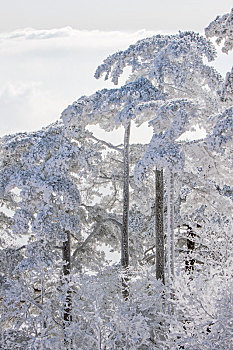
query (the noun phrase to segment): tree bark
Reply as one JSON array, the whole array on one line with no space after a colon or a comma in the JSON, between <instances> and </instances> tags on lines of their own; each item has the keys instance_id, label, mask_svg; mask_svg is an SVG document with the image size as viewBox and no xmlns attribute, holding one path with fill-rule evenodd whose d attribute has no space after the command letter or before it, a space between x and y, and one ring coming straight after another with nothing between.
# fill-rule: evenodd
<instances>
[{"instance_id":1,"label":"tree bark","mask_svg":"<svg viewBox=\"0 0 233 350\"><path fill-rule=\"evenodd\" d=\"M72 321L72 293L71 289L69 285L70 281L71 267L71 249L70 232L66 231L67 236L67 240L63 242L62 250L63 256L63 276L65 287L67 288L66 292L66 296L64 305L63 314L63 319L64 337L64 341L65 349L71 349L72 347L72 339L69 339L69 335L67 333L67 328L70 324Z\"/></svg>"},{"instance_id":2,"label":"tree bark","mask_svg":"<svg viewBox=\"0 0 233 350\"><path fill-rule=\"evenodd\" d=\"M174 233L174 177L173 170L168 170L168 184L167 209L168 207L167 214L167 218L168 248L168 261L169 281L174 275L174 271L175 251L175 245L174 238L175 240Z\"/></svg>"},{"instance_id":3,"label":"tree bark","mask_svg":"<svg viewBox=\"0 0 233 350\"><path fill-rule=\"evenodd\" d=\"M123 190L123 210L122 231L122 236L121 257L121 263L122 267L127 268L129 264L129 239L128 232L129 210L129 148L130 126L130 121L126 127L125 126L124 145L124 169Z\"/></svg>"},{"instance_id":4,"label":"tree bark","mask_svg":"<svg viewBox=\"0 0 233 350\"><path fill-rule=\"evenodd\" d=\"M121 254L121 264L123 268L125 276L124 276L122 281L123 291L123 296L127 301L129 293L128 288L128 279L126 270L129 265L129 237L128 232L129 210L129 149L130 127L130 120L125 127L124 142L124 160L123 194L123 208L122 231Z\"/></svg>"},{"instance_id":5,"label":"tree bark","mask_svg":"<svg viewBox=\"0 0 233 350\"><path fill-rule=\"evenodd\" d=\"M167 187L167 258L168 284L167 282L169 293L169 297L170 299L174 299L174 291L171 286L172 286L172 282L174 279L174 267L175 257L174 226L174 177L173 170L169 168L168 172ZM172 303L168 302L168 310L169 314L173 314L174 312L174 306Z\"/></svg>"},{"instance_id":6,"label":"tree bark","mask_svg":"<svg viewBox=\"0 0 233 350\"><path fill-rule=\"evenodd\" d=\"M163 174L163 170L160 170L156 169L155 174L155 189L156 193L155 200L155 214L156 236L156 278L161 280L164 285L165 283L165 275L164 242L164 207L163 203L164 199L164 191Z\"/></svg>"}]
</instances>

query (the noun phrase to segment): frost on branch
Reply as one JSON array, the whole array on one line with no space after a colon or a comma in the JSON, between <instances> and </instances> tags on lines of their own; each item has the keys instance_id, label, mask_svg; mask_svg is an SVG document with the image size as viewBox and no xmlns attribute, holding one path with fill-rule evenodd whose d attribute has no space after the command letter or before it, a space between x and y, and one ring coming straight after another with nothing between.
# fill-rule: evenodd
<instances>
[{"instance_id":1,"label":"frost on branch","mask_svg":"<svg viewBox=\"0 0 233 350\"><path fill-rule=\"evenodd\" d=\"M214 150L218 152L222 152L223 153L226 147L230 147L232 150L233 136L233 107L231 107L227 109L222 113L218 115L217 114L217 119L216 124L211 135L209 136L207 140L210 150Z\"/></svg>"},{"instance_id":2,"label":"frost on branch","mask_svg":"<svg viewBox=\"0 0 233 350\"><path fill-rule=\"evenodd\" d=\"M127 50L118 52L108 57L97 69L95 75L98 80L105 73L105 79L111 78L112 82L116 84L125 67L132 66L132 72L131 81L136 79L140 76L144 76L151 80L155 80L158 85L167 88L171 83L178 87L182 88L188 92L185 88L185 85L191 89L190 78L193 84L196 82L194 77L198 74L204 80L204 84L208 84L211 88L218 87L222 80L221 76L211 67L203 64L203 57L207 58L208 61L212 61L216 56L216 51L213 45L202 36L193 32L180 32L179 34L173 35L158 35L138 41L135 45L130 45Z\"/></svg>"},{"instance_id":3,"label":"frost on branch","mask_svg":"<svg viewBox=\"0 0 233 350\"><path fill-rule=\"evenodd\" d=\"M180 148L180 146L176 141L183 133L189 125L191 118L195 119L197 115L195 102L183 99L179 100L170 100L161 105L156 114L156 118L150 121L149 125L153 126L154 134L146 151L142 159L138 163L135 169L135 178L138 180L144 177L144 176L149 170L155 166L159 168L165 168L172 169L176 172L180 172L184 165L184 154Z\"/></svg>"},{"instance_id":4,"label":"frost on branch","mask_svg":"<svg viewBox=\"0 0 233 350\"><path fill-rule=\"evenodd\" d=\"M8 136L3 139L3 163L0 175L3 198L12 193L13 188L17 188L19 192L18 203L15 203L13 221L14 221L13 232L19 234L34 234L37 239L42 238L49 241L65 241L65 230L75 234L80 233L80 221L78 217L77 209L81 202L80 194L75 179L72 175L72 171L79 171L79 176L81 176L84 170L89 171L94 163L93 159L99 155L98 150L98 146L91 150L91 145L85 149L81 146L71 142L65 137L63 125L59 123L54 124L37 132L26 134L20 134Z\"/></svg>"},{"instance_id":5,"label":"frost on branch","mask_svg":"<svg viewBox=\"0 0 233 350\"><path fill-rule=\"evenodd\" d=\"M231 72L227 72L226 75L224 83L222 84L222 88L218 92L220 96L222 101L226 101L233 102L233 66Z\"/></svg>"},{"instance_id":6,"label":"frost on branch","mask_svg":"<svg viewBox=\"0 0 233 350\"><path fill-rule=\"evenodd\" d=\"M90 124L99 124L99 126L107 131L111 131L121 125L127 125L130 119L135 119L138 114L146 113L145 110L151 110L151 102L159 100L165 99L166 95L153 86L148 79L141 78L136 81L127 84L118 89L109 89L111 90L103 89L88 97L84 96L79 99L66 109L63 112L61 117L66 127L70 127L70 132L76 132L76 127L79 131L79 125L84 127Z\"/></svg>"},{"instance_id":7,"label":"frost on branch","mask_svg":"<svg viewBox=\"0 0 233 350\"><path fill-rule=\"evenodd\" d=\"M207 28L205 29L205 33L207 37L217 37L216 42L219 46L223 42L222 52L227 53L233 49L233 8L230 13L225 14L222 16L217 16L215 20L211 22ZM219 92L220 96L223 101L232 101L233 97L233 67L231 71L227 73L225 80Z\"/></svg>"},{"instance_id":8,"label":"frost on branch","mask_svg":"<svg viewBox=\"0 0 233 350\"><path fill-rule=\"evenodd\" d=\"M149 147L144 156L142 160L140 161L135 169L135 178L140 179L142 175L155 166L159 168L172 168L176 170L176 171L180 171L184 162L184 155L180 151L179 145L173 143L168 141L165 136L153 135Z\"/></svg>"},{"instance_id":9,"label":"frost on branch","mask_svg":"<svg viewBox=\"0 0 233 350\"><path fill-rule=\"evenodd\" d=\"M233 49L233 8L230 13L225 14L221 16L217 16L215 20L211 22L207 28L205 28L205 33L208 38L212 37L216 37L216 43L219 45L223 42L222 52L227 53Z\"/></svg>"}]
</instances>

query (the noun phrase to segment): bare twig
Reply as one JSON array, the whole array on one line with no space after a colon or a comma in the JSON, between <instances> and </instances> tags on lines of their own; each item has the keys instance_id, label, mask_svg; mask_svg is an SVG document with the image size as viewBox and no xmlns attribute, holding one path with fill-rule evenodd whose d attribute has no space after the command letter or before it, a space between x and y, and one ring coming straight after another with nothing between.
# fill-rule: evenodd
<instances>
[{"instance_id":1,"label":"bare twig","mask_svg":"<svg viewBox=\"0 0 233 350\"><path fill-rule=\"evenodd\" d=\"M118 151L122 152L124 151L120 148L119 147L123 145L120 145L116 146L112 144L109 142L107 142L103 140L99 139L92 134L91 133L90 138L91 138L96 141L108 147Z\"/></svg>"}]
</instances>

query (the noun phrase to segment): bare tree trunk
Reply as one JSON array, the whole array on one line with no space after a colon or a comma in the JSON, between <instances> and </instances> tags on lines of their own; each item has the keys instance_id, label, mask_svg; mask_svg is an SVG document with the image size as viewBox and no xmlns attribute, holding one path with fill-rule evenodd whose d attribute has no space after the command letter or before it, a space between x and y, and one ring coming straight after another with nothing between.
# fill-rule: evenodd
<instances>
[{"instance_id":1,"label":"bare tree trunk","mask_svg":"<svg viewBox=\"0 0 233 350\"><path fill-rule=\"evenodd\" d=\"M122 230L122 234L121 261L122 267L128 267L129 263L129 242L128 231L129 209L129 148L130 126L130 121L129 124L125 127L124 144L124 166L123 199L123 213Z\"/></svg>"},{"instance_id":2,"label":"bare tree trunk","mask_svg":"<svg viewBox=\"0 0 233 350\"><path fill-rule=\"evenodd\" d=\"M175 270L175 236L174 217L174 202L175 204L174 195L174 174L172 170L171 172L171 179L170 177L171 183L170 181L171 186L170 187L171 191L170 196L171 194L171 210L170 208L171 214L171 272L174 280Z\"/></svg>"},{"instance_id":3,"label":"bare tree trunk","mask_svg":"<svg viewBox=\"0 0 233 350\"><path fill-rule=\"evenodd\" d=\"M63 276L64 282L67 287L66 296L64 306L63 317L64 339L65 350L66 349L72 349L72 339L69 339L69 335L67 333L67 328L70 324L72 321L72 292L69 286L70 281L71 267L71 249L70 234L67 230L66 232L67 236L67 240L63 243L62 254L63 252Z\"/></svg>"},{"instance_id":4,"label":"bare tree trunk","mask_svg":"<svg viewBox=\"0 0 233 350\"><path fill-rule=\"evenodd\" d=\"M156 192L155 209L155 213L156 235L156 278L161 280L164 285L165 282L165 272L164 249L164 208L163 204L164 196L163 170L160 170L156 169L155 174L155 188Z\"/></svg>"},{"instance_id":5,"label":"bare tree trunk","mask_svg":"<svg viewBox=\"0 0 233 350\"><path fill-rule=\"evenodd\" d=\"M155 221L156 243L156 278L165 284L165 249L164 228L164 188L163 169L159 170L155 168ZM156 327L156 336L154 331L152 332L151 337L152 342L156 344L158 340L161 341L165 340L162 322L159 322L158 327ZM163 292L163 309L165 306L165 296Z\"/></svg>"},{"instance_id":6,"label":"bare tree trunk","mask_svg":"<svg viewBox=\"0 0 233 350\"><path fill-rule=\"evenodd\" d=\"M172 168L171 170L168 170L167 189L167 250L168 280L169 299L174 299L175 295L174 296L174 291L172 288L172 282L174 279L174 265L175 257L174 226L174 176ZM168 305L168 310L169 314L173 314L174 312L174 304L169 302Z\"/></svg>"},{"instance_id":7,"label":"bare tree trunk","mask_svg":"<svg viewBox=\"0 0 233 350\"><path fill-rule=\"evenodd\" d=\"M173 170L169 170L168 173L168 193L167 206L168 210L167 211L168 241L168 262L169 266L168 267L169 275L169 279L174 277L174 270L175 250L175 245L174 238L175 240L174 233L174 177Z\"/></svg>"},{"instance_id":8,"label":"bare tree trunk","mask_svg":"<svg viewBox=\"0 0 233 350\"><path fill-rule=\"evenodd\" d=\"M128 232L129 210L129 149L130 127L130 121L125 127L124 142L124 169L123 192L123 208L122 231L121 254L121 265L126 270L129 265L129 237ZM128 288L128 278L125 270L125 275L122 282L123 290L123 296L127 301L129 293Z\"/></svg>"}]
</instances>

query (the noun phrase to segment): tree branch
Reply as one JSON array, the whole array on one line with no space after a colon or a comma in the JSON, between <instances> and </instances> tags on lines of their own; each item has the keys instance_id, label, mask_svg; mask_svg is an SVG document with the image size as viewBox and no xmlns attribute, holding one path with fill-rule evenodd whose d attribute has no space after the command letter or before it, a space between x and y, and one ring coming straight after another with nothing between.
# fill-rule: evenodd
<instances>
[{"instance_id":1,"label":"tree branch","mask_svg":"<svg viewBox=\"0 0 233 350\"><path fill-rule=\"evenodd\" d=\"M103 144L104 145L108 147L118 151L122 152L124 151L120 148L119 147L123 145L121 145L115 146L109 142L107 142L103 140L101 140L96 137L92 134L88 135L91 136L89 137L96 141Z\"/></svg>"},{"instance_id":2,"label":"tree branch","mask_svg":"<svg viewBox=\"0 0 233 350\"><path fill-rule=\"evenodd\" d=\"M92 232L80 246L76 248L72 255L72 262L73 262L78 252L84 248L89 242L98 232L98 231L103 223L107 222L111 222L113 223L122 229L122 224L120 222L113 218L107 218L96 224Z\"/></svg>"},{"instance_id":3,"label":"tree branch","mask_svg":"<svg viewBox=\"0 0 233 350\"><path fill-rule=\"evenodd\" d=\"M20 247L15 250L15 251L19 251L27 247L25 246L27 245L24 245Z\"/></svg>"}]
</instances>

